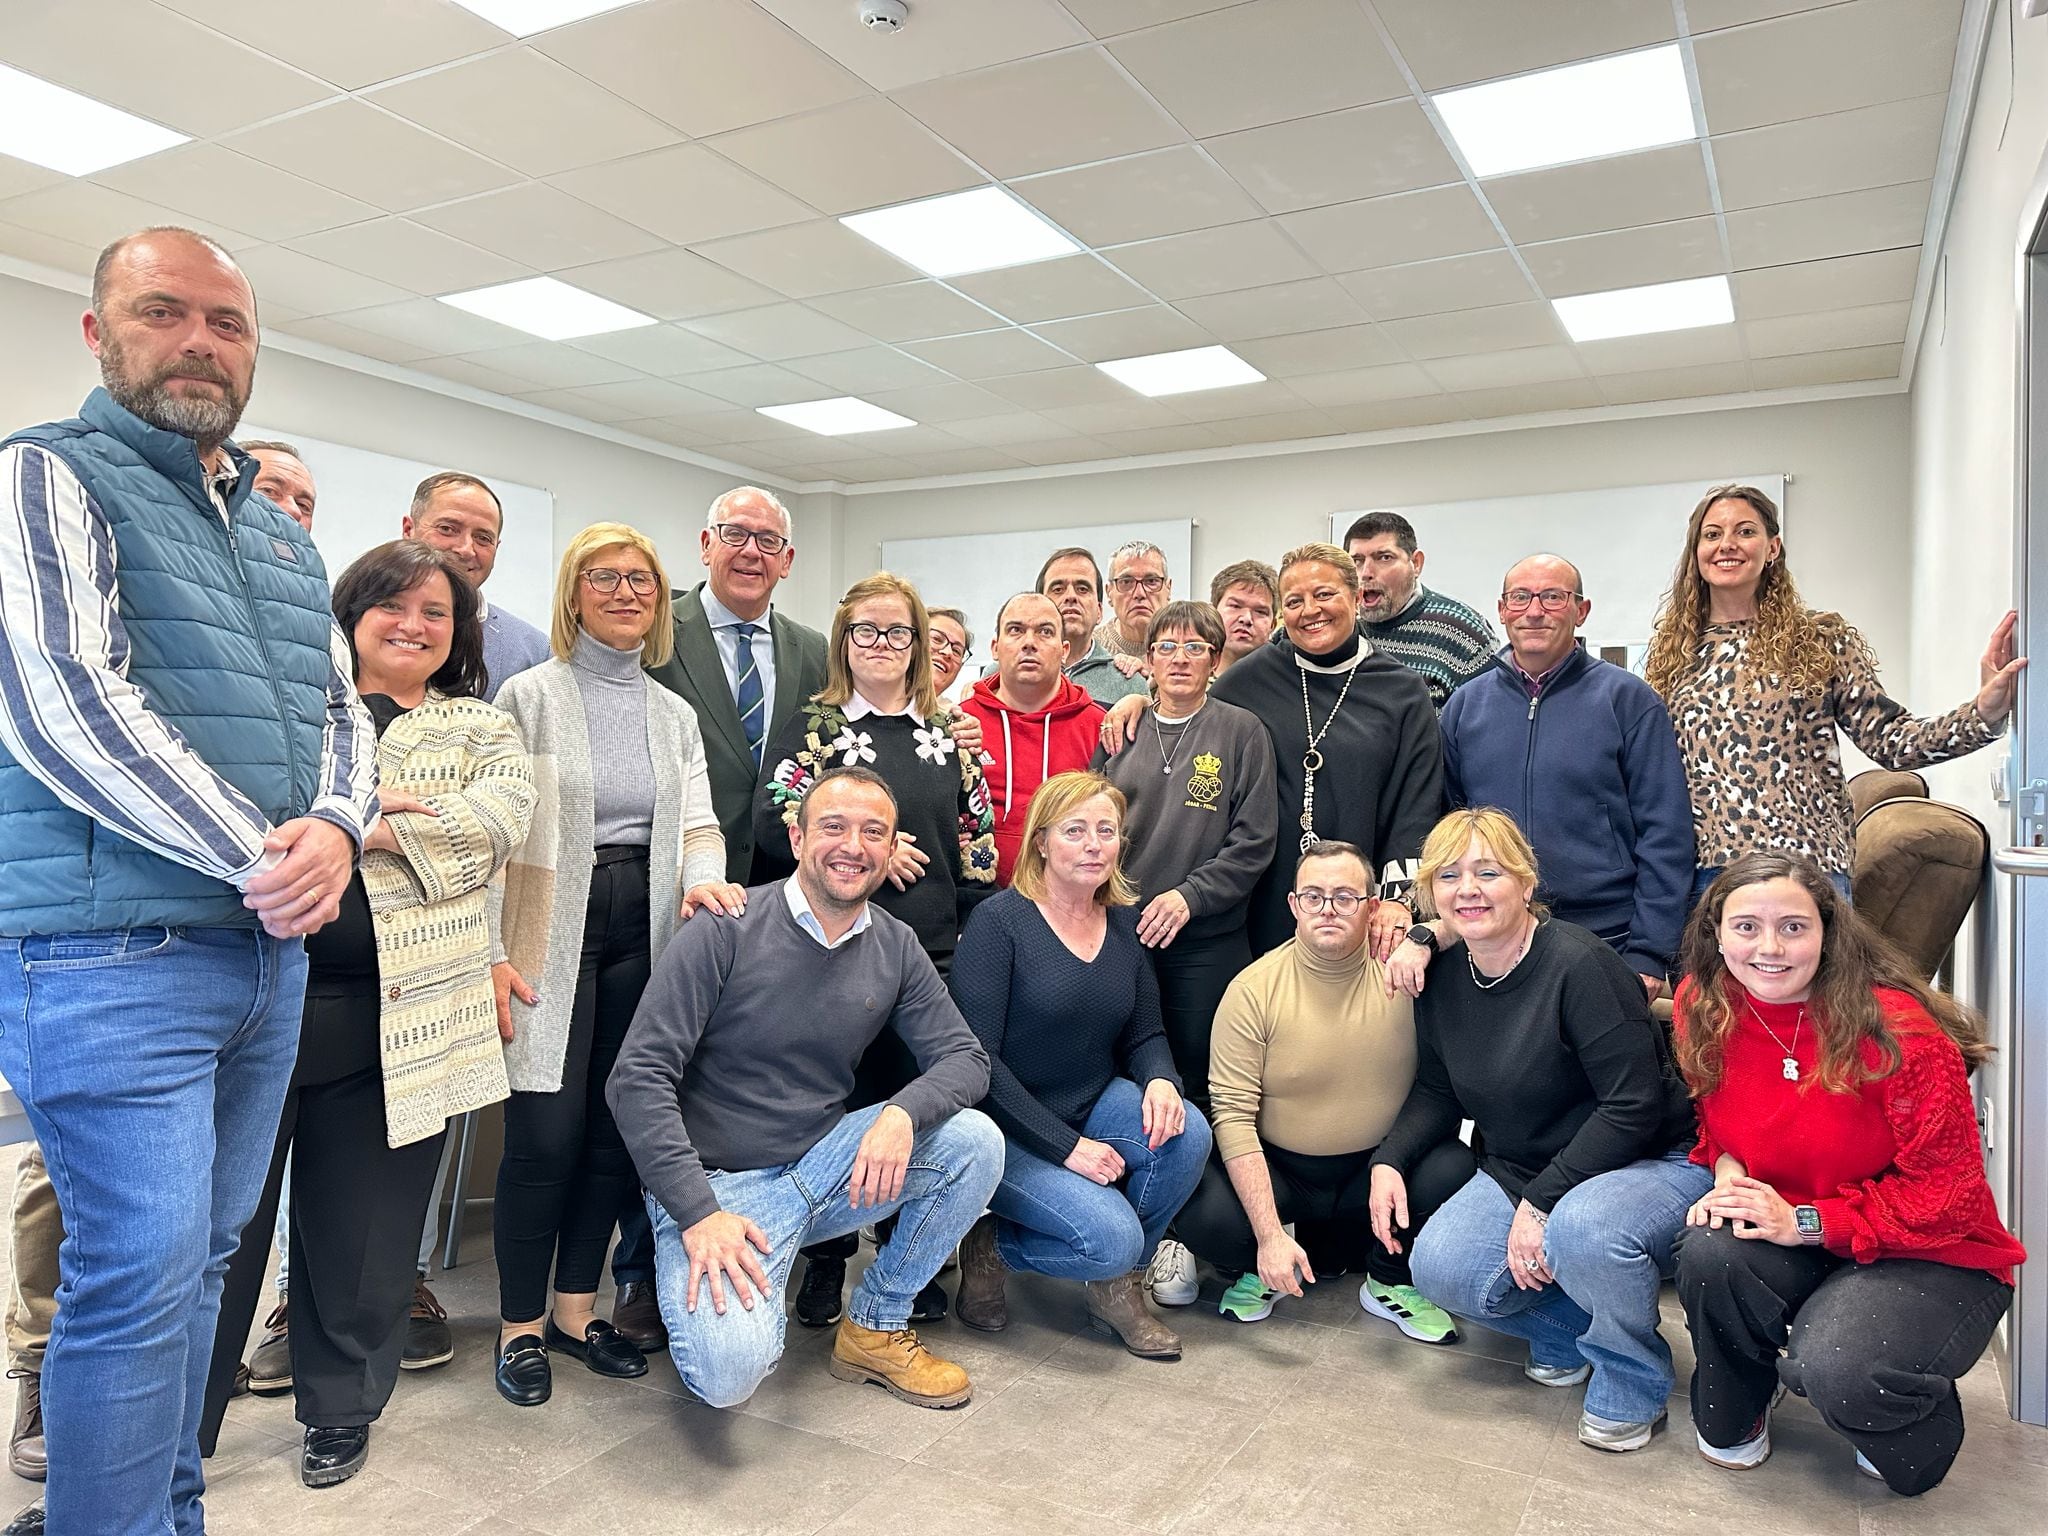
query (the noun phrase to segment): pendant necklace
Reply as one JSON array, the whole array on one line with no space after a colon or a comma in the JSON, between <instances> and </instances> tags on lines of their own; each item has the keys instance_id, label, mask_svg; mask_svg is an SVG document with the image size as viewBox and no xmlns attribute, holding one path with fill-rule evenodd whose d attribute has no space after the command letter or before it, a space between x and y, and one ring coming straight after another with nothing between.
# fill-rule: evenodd
<instances>
[{"instance_id":1,"label":"pendant necklace","mask_svg":"<svg viewBox=\"0 0 2048 1536\"><path fill-rule=\"evenodd\" d=\"M1490 990L1506 980L1526 956L1532 944L1537 925L1532 921L1520 949L1506 970L1491 978L1484 978L1478 970L1469 943L1466 948L1469 971L1475 986L1482 990Z\"/></svg>"},{"instance_id":2,"label":"pendant necklace","mask_svg":"<svg viewBox=\"0 0 2048 1536\"><path fill-rule=\"evenodd\" d=\"M1790 1045L1780 1038L1751 1003L1746 1003L1752 1016L1770 1037L1782 1053L1782 1075L1787 1081L1798 1082L1800 1069L1795 1052L1804 1015L1803 1006L1798 1012Z\"/></svg>"},{"instance_id":3,"label":"pendant necklace","mask_svg":"<svg viewBox=\"0 0 2048 1536\"><path fill-rule=\"evenodd\" d=\"M1306 668L1300 669L1307 746L1303 759L1303 807L1300 819L1302 834L1299 847L1304 854L1318 840L1314 828L1315 775L1325 763L1318 746L1336 720L1357 670L1354 665L1347 673L1339 694L1322 728L1315 729L1312 718Z\"/></svg>"},{"instance_id":4,"label":"pendant necklace","mask_svg":"<svg viewBox=\"0 0 2048 1536\"><path fill-rule=\"evenodd\" d=\"M1163 737L1159 714L1156 708L1151 712L1155 730L1155 740L1162 762L1162 774L1170 777L1175 769ZM1206 697L1195 711L1178 722L1178 728L1172 750L1176 753L1195 717L1206 702Z\"/></svg>"}]
</instances>

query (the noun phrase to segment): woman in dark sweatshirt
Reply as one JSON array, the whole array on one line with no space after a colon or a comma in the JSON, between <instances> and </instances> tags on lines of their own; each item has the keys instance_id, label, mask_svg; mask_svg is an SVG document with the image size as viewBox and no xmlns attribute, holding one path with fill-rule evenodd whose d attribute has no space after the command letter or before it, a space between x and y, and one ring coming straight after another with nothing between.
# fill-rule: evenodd
<instances>
[{"instance_id":1,"label":"woman in dark sweatshirt","mask_svg":"<svg viewBox=\"0 0 2048 1536\"><path fill-rule=\"evenodd\" d=\"M1406 1220L1405 1172L1471 1118L1482 1165L1469 1184L1434 1214L1414 1241L1415 1286L1445 1310L1530 1343L1527 1377L1543 1386L1569 1387L1591 1378L1578 1432L1582 1443L1608 1452L1640 1449L1663 1422L1675 1378L1669 1348L1658 1332L1658 1298L1686 1212L1711 1181L1689 1158L1695 1127L1689 1100L1640 982L1613 950L1587 930L1548 917L1534 898L1539 875L1528 842L1506 813L1491 808L1453 812L1437 824L1423 848L1415 889L1454 939L1416 1005L1418 1063L1415 1085L1376 1157L1372 1199L1375 1233L1391 1248L1393 1227Z\"/></svg>"}]
</instances>

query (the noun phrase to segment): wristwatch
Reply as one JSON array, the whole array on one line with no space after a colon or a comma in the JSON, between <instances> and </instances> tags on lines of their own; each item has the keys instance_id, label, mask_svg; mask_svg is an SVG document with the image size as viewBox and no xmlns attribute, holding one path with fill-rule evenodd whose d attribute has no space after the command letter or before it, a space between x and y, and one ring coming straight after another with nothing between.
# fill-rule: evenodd
<instances>
[{"instance_id":1,"label":"wristwatch","mask_svg":"<svg viewBox=\"0 0 2048 1536\"><path fill-rule=\"evenodd\" d=\"M1404 935L1405 940L1416 944L1434 953L1438 951L1438 941L1434 932L1427 925L1415 924L1407 928Z\"/></svg>"},{"instance_id":2,"label":"wristwatch","mask_svg":"<svg viewBox=\"0 0 2048 1536\"><path fill-rule=\"evenodd\" d=\"M1795 1223L1802 1245L1820 1245L1823 1240L1823 1227L1821 1215L1814 1205L1799 1205L1794 1208Z\"/></svg>"}]
</instances>

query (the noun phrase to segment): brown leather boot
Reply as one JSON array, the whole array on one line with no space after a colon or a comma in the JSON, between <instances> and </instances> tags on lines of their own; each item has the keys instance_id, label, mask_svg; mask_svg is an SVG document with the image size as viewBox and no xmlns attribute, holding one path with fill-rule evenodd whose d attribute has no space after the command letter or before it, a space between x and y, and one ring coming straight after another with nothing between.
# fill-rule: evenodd
<instances>
[{"instance_id":1,"label":"brown leather boot","mask_svg":"<svg viewBox=\"0 0 2048 1536\"><path fill-rule=\"evenodd\" d=\"M1181 1339L1150 1312L1145 1303L1142 1270L1108 1280L1085 1282L1084 1292L1092 1326L1118 1337L1130 1353L1145 1359L1178 1360L1182 1354Z\"/></svg>"},{"instance_id":2,"label":"brown leather boot","mask_svg":"<svg viewBox=\"0 0 2048 1536\"><path fill-rule=\"evenodd\" d=\"M614 1327L645 1354L659 1353L668 1346L668 1333L661 1314L655 1288L652 1283L626 1282L618 1287L611 1321Z\"/></svg>"},{"instance_id":3,"label":"brown leather boot","mask_svg":"<svg viewBox=\"0 0 2048 1536\"><path fill-rule=\"evenodd\" d=\"M972 1395L970 1379L964 1369L933 1354L922 1345L914 1329L879 1331L862 1328L849 1318L840 1323L828 1369L839 1380L880 1385L894 1395L917 1406L939 1409L966 1405Z\"/></svg>"},{"instance_id":4,"label":"brown leather boot","mask_svg":"<svg viewBox=\"0 0 2048 1536\"><path fill-rule=\"evenodd\" d=\"M995 1244L995 1217L985 1214L973 1227L959 1246L960 1277L953 1310L961 1323L981 1331L1000 1331L1007 1328L1006 1271Z\"/></svg>"},{"instance_id":5,"label":"brown leather boot","mask_svg":"<svg viewBox=\"0 0 2048 1536\"><path fill-rule=\"evenodd\" d=\"M26 1370L16 1373L18 1382L17 1405L10 1439L8 1466L15 1476L40 1483L47 1479L47 1454L40 1394L40 1373Z\"/></svg>"}]
</instances>

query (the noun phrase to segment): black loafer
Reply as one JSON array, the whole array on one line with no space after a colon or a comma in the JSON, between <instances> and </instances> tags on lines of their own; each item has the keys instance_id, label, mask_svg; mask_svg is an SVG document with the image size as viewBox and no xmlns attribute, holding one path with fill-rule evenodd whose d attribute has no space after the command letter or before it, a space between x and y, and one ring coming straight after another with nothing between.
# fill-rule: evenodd
<instances>
[{"instance_id":1,"label":"black loafer","mask_svg":"<svg viewBox=\"0 0 2048 1536\"><path fill-rule=\"evenodd\" d=\"M39 1501L22 1511L0 1532L0 1536L45 1536L45 1510Z\"/></svg>"},{"instance_id":2,"label":"black loafer","mask_svg":"<svg viewBox=\"0 0 2048 1536\"><path fill-rule=\"evenodd\" d=\"M552 1384L551 1367L542 1337L535 1333L522 1333L507 1341L501 1348L494 1376L497 1389L506 1401L516 1406L529 1407L546 1403L551 1395Z\"/></svg>"},{"instance_id":3,"label":"black loafer","mask_svg":"<svg viewBox=\"0 0 2048 1536\"><path fill-rule=\"evenodd\" d=\"M369 1438L369 1426L308 1427L305 1432L301 1466L301 1481L309 1488L328 1487L347 1481L360 1471L366 1461Z\"/></svg>"},{"instance_id":4,"label":"black loafer","mask_svg":"<svg viewBox=\"0 0 2048 1536\"><path fill-rule=\"evenodd\" d=\"M582 1340L575 1339L557 1326L549 1319L545 1332L545 1345L550 1350L558 1350L583 1360L590 1370L599 1375L614 1378L632 1378L644 1375L648 1369L646 1360L637 1346L607 1320L595 1319L587 1324Z\"/></svg>"}]
</instances>

